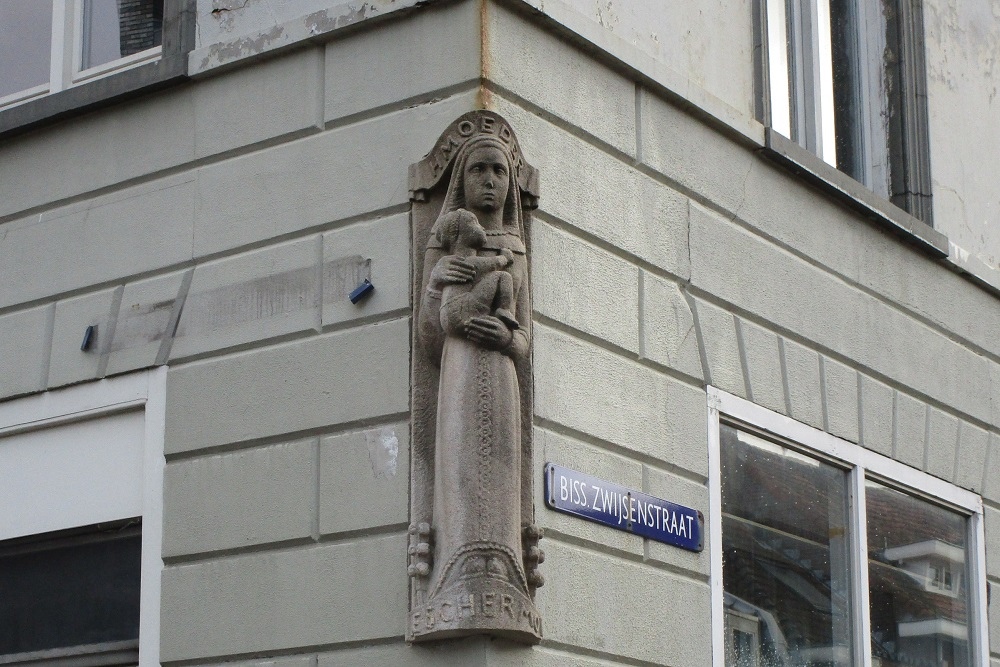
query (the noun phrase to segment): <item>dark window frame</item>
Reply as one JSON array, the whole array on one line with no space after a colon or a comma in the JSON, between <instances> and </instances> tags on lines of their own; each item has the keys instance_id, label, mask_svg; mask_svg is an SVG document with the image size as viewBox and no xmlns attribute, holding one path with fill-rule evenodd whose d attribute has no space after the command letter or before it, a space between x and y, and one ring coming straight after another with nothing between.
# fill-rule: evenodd
<instances>
[{"instance_id":1,"label":"dark window frame","mask_svg":"<svg viewBox=\"0 0 1000 667\"><path fill-rule=\"evenodd\" d=\"M164 0L163 19L162 52L157 60L98 78L0 110L0 138L6 138L70 116L102 107L142 94L157 91L187 79L187 57L194 46L196 14L196 0Z\"/></svg>"},{"instance_id":2,"label":"dark window frame","mask_svg":"<svg viewBox=\"0 0 1000 667\"><path fill-rule=\"evenodd\" d=\"M921 0L898 0L882 24L860 0L829 1L832 74L834 81L834 117L823 122L834 122L838 169L875 197L889 203L928 226L932 226L930 158L927 101L927 81ZM767 145L769 156L797 170L805 160L811 172L822 172L826 162L818 155L820 130L815 121L820 111L819 98L818 64L811 59L817 47L816 36L804 34L816 17L805 16L818 5L812 0L753 0L755 117L780 138ZM777 46L768 43L768 2L780 2L786 21L781 30L789 40L780 53L787 65L789 101L772 100L771 59ZM774 129L773 114L776 105L787 106L791 124L788 137ZM787 144L797 144L803 149L792 165L787 158ZM886 86L890 98L887 106L881 102L881 86Z\"/></svg>"},{"instance_id":3,"label":"dark window frame","mask_svg":"<svg viewBox=\"0 0 1000 667\"><path fill-rule=\"evenodd\" d=\"M0 654L0 667L114 667L139 664L139 637L135 638L91 644L82 644L28 652ZM27 554L54 549L66 549L98 542L108 543L119 539L140 537L142 533L142 517L134 517L109 522L10 539L0 542L0 557Z\"/></svg>"}]
</instances>

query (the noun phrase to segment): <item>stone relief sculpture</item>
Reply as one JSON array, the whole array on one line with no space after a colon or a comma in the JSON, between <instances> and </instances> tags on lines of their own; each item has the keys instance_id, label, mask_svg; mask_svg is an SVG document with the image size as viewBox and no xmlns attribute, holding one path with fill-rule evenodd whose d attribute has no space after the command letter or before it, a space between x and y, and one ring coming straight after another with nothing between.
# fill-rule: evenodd
<instances>
[{"instance_id":1,"label":"stone relief sculpture","mask_svg":"<svg viewBox=\"0 0 1000 667\"><path fill-rule=\"evenodd\" d=\"M537 172L524 161L517 141L508 123L492 111L475 111L454 121L425 159L410 168L414 244L414 305L412 496L408 570L411 578L411 607L407 638L417 641L484 633L533 644L541 639L541 620L533 601L535 588L543 583L537 566L543 559L533 513L532 494L530 307L526 223L537 199Z\"/></svg>"}]
</instances>

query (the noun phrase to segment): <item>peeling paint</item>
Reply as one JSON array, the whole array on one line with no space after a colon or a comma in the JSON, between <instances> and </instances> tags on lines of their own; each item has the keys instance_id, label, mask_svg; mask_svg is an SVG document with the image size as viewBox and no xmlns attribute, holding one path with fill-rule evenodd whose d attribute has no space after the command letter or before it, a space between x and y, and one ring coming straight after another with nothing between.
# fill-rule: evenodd
<instances>
[{"instance_id":1,"label":"peeling paint","mask_svg":"<svg viewBox=\"0 0 1000 667\"><path fill-rule=\"evenodd\" d=\"M597 0L595 11L596 18L599 24L603 27L613 30L615 26L619 24L620 20L614 8L612 0Z\"/></svg>"},{"instance_id":2,"label":"peeling paint","mask_svg":"<svg viewBox=\"0 0 1000 667\"><path fill-rule=\"evenodd\" d=\"M369 454L369 458L374 476L388 479L394 477L397 473L399 449L399 441L392 427L385 427L376 430L366 431L365 435Z\"/></svg>"},{"instance_id":3,"label":"peeling paint","mask_svg":"<svg viewBox=\"0 0 1000 667\"><path fill-rule=\"evenodd\" d=\"M286 0L213 0L214 4L201 10L196 27L199 47L189 54L189 73L193 76L246 58L276 51L284 47L397 11L421 5L427 0L382 0L352 1L321 9L326 3L316 0L303 0L293 3ZM295 16L294 11L303 5L311 6L311 12Z\"/></svg>"},{"instance_id":4,"label":"peeling paint","mask_svg":"<svg viewBox=\"0 0 1000 667\"><path fill-rule=\"evenodd\" d=\"M362 21L369 17L369 12L374 13L378 12L377 8L372 7L366 2L356 9L351 4L338 9L341 13L333 13L329 10L324 10L308 15L305 19L305 25L310 34L319 34Z\"/></svg>"},{"instance_id":5,"label":"peeling paint","mask_svg":"<svg viewBox=\"0 0 1000 667\"><path fill-rule=\"evenodd\" d=\"M284 27L279 25L266 32L255 36L242 38L231 42L212 44L202 61L200 69L204 70L213 64L219 64L249 56L256 55L265 51L284 34Z\"/></svg>"},{"instance_id":6,"label":"peeling paint","mask_svg":"<svg viewBox=\"0 0 1000 667\"><path fill-rule=\"evenodd\" d=\"M210 14L218 20L222 30L231 31L233 26L233 12L245 9L251 0L213 0L213 8Z\"/></svg>"}]
</instances>

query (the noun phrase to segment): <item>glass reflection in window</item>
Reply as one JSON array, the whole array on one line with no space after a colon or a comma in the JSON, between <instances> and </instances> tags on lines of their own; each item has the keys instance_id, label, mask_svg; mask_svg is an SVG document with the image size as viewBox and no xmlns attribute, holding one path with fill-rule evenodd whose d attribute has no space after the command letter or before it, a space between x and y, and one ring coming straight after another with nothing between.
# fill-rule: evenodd
<instances>
[{"instance_id":1,"label":"glass reflection in window","mask_svg":"<svg viewBox=\"0 0 1000 667\"><path fill-rule=\"evenodd\" d=\"M52 18L52 3L35 0L0 0L0 98L48 83L50 74Z\"/></svg>"},{"instance_id":2,"label":"glass reflection in window","mask_svg":"<svg viewBox=\"0 0 1000 667\"><path fill-rule=\"evenodd\" d=\"M847 471L729 426L721 426L723 568L727 667L847 667L851 664L852 648L850 604Z\"/></svg>"},{"instance_id":3,"label":"glass reflection in window","mask_svg":"<svg viewBox=\"0 0 1000 667\"><path fill-rule=\"evenodd\" d=\"M162 33L163 0L85 0L83 8L81 51L81 69L85 70L162 45Z\"/></svg>"},{"instance_id":4,"label":"glass reflection in window","mask_svg":"<svg viewBox=\"0 0 1000 667\"><path fill-rule=\"evenodd\" d=\"M870 610L871 615L873 664L883 667L926 665L953 667L970 667L968 614L969 602L964 579L967 568L967 521L964 516L868 479L866 486Z\"/></svg>"}]
</instances>

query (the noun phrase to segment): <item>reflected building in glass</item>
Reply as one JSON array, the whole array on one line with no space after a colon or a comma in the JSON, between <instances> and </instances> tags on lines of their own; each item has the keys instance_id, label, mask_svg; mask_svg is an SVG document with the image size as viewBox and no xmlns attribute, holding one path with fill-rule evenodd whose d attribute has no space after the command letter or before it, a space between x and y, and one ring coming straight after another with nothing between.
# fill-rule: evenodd
<instances>
[{"instance_id":1,"label":"reflected building in glass","mask_svg":"<svg viewBox=\"0 0 1000 667\"><path fill-rule=\"evenodd\" d=\"M721 427L723 569L727 665L733 667L848 667L854 663L860 601L851 598L860 574L851 548L861 542L850 531L849 470L730 426ZM963 583L967 578L967 517L868 479L865 490L867 536L868 592L872 662L877 667L971 667L969 654L968 599Z\"/></svg>"}]
</instances>

